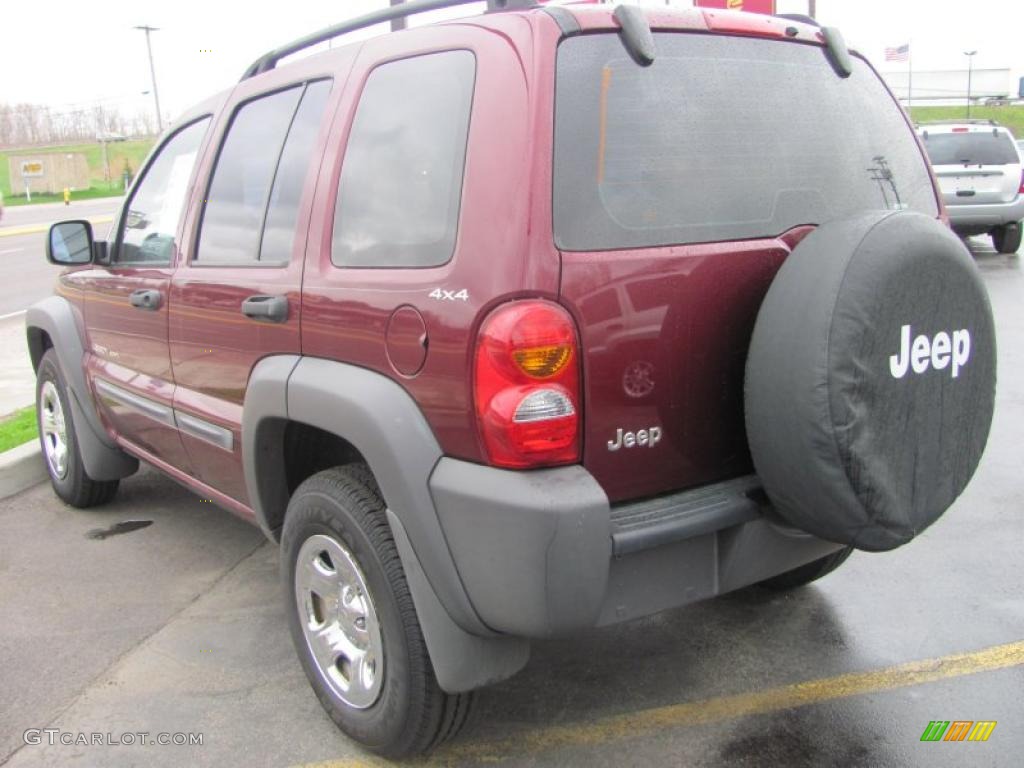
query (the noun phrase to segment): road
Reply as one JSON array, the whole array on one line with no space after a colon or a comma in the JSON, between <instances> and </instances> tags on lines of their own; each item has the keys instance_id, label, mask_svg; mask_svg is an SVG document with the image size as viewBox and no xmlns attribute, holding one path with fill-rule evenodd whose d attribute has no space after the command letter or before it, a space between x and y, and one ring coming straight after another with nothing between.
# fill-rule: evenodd
<instances>
[{"instance_id":1,"label":"road","mask_svg":"<svg viewBox=\"0 0 1024 768\"><path fill-rule=\"evenodd\" d=\"M993 303L999 341L999 384L995 419L985 456L971 485L946 516L909 545L891 554L856 553L842 568L811 587L780 594L754 587L678 610L571 638L535 643L530 663L517 677L477 693L477 712L460 738L422 765L586 766L600 768L641 765L734 766L1018 766L1024 746L1021 693L1024 688L1024 482L1020 472L1019 439L1024 427L1024 278L1019 257L1000 257L979 241L971 244ZM311 764L348 768L384 765L342 737L322 711L302 674L287 632L275 551L256 530L150 470L125 480L111 505L83 512L64 507L44 484L0 504L0 763L12 768L60 765L229 766ZM202 746L26 744L25 730L35 728L71 734L202 733ZM998 722L987 743L922 743L925 727L934 719ZM148 527L98 540L88 535L127 520L152 521Z\"/></svg>"},{"instance_id":2,"label":"road","mask_svg":"<svg viewBox=\"0 0 1024 768\"><path fill-rule=\"evenodd\" d=\"M60 268L49 264L45 258L46 227L55 222L66 219L79 218L94 220L98 233L106 234L106 224L121 202L121 198L104 198L104 199L75 202L68 206L60 204L46 204L35 206L6 207L0 226L0 320L21 313L34 302L51 294ZM27 230L35 230L23 234Z\"/></svg>"}]
</instances>

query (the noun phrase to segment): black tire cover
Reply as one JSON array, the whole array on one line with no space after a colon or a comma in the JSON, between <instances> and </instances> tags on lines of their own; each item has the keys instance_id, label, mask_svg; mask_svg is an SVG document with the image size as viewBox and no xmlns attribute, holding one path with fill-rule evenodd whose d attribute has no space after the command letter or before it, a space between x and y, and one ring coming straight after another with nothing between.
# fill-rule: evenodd
<instances>
[{"instance_id":1,"label":"black tire cover","mask_svg":"<svg viewBox=\"0 0 1024 768\"><path fill-rule=\"evenodd\" d=\"M749 444L755 467L776 510L789 523L822 538L870 551L890 550L907 542L941 516L963 490L976 469L986 443L994 406L996 363L994 326L988 297L977 268L963 243L944 224L913 212L874 212L820 226L802 241L779 270L760 309L748 354L745 383L745 413Z\"/></svg>"}]
</instances>

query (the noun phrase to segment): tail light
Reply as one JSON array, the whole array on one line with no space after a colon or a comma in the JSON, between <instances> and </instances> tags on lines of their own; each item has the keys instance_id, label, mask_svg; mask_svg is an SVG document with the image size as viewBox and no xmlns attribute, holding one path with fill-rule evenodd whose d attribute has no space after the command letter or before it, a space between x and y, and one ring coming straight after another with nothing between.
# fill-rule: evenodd
<instances>
[{"instance_id":1,"label":"tail light","mask_svg":"<svg viewBox=\"0 0 1024 768\"><path fill-rule=\"evenodd\" d=\"M576 463L579 459L579 392L578 347L575 323L563 308L550 302L538 300L514 301L499 307L488 316L479 333L476 351L474 393L478 426L488 459L492 465L513 468L523 468Z\"/></svg>"},{"instance_id":2,"label":"tail light","mask_svg":"<svg viewBox=\"0 0 1024 768\"><path fill-rule=\"evenodd\" d=\"M1018 192L1020 194L1024 194L1024 170L1022 170L1022 173L1020 186Z\"/></svg>"}]
</instances>

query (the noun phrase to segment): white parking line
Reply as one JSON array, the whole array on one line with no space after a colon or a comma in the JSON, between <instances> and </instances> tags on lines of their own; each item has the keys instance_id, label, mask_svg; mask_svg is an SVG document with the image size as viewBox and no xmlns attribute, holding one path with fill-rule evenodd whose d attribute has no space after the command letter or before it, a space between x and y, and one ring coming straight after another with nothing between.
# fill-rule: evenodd
<instances>
[{"instance_id":1,"label":"white parking line","mask_svg":"<svg viewBox=\"0 0 1024 768\"><path fill-rule=\"evenodd\" d=\"M0 250L0 255L18 252L22 250L21 248L13 248L15 249L10 249Z\"/></svg>"}]
</instances>

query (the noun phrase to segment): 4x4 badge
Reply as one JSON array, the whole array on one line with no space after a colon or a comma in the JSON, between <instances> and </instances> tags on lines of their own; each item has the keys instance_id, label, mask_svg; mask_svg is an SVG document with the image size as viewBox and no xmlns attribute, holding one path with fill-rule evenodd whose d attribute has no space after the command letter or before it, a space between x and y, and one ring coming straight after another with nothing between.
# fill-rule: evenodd
<instances>
[{"instance_id":1,"label":"4x4 badge","mask_svg":"<svg viewBox=\"0 0 1024 768\"><path fill-rule=\"evenodd\" d=\"M609 451L617 451L621 448L645 447L652 448L660 441L662 434L662 429L656 425L647 429L642 429L635 432L629 431L625 431L621 428L618 429L614 440L609 440L607 444Z\"/></svg>"}]
</instances>

